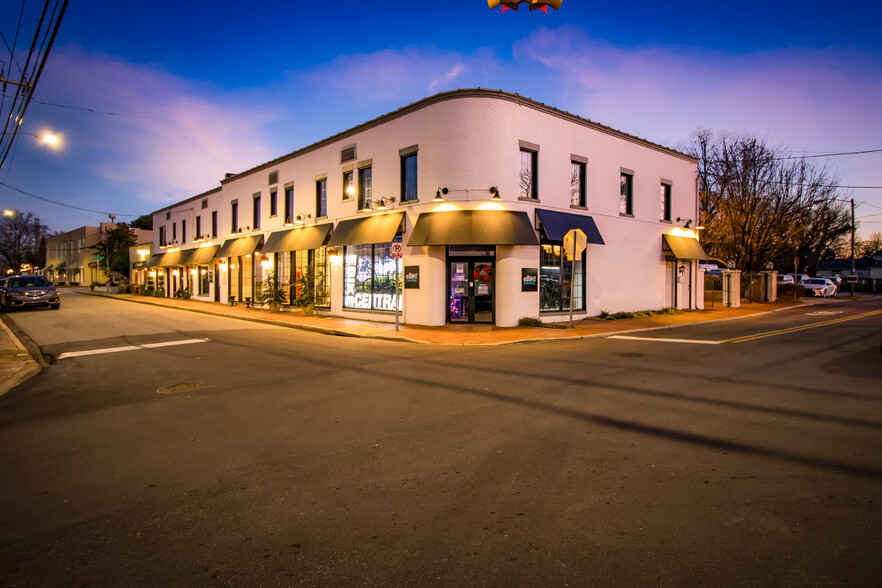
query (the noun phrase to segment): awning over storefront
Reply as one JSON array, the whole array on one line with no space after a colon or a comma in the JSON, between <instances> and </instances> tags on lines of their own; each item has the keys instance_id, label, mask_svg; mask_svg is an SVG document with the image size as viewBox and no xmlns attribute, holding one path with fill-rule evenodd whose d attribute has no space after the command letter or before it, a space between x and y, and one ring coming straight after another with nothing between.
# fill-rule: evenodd
<instances>
[{"instance_id":1,"label":"awning over storefront","mask_svg":"<svg viewBox=\"0 0 882 588\"><path fill-rule=\"evenodd\" d=\"M272 232L262 250L263 254L287 251L318 249L324 244L332 228L332 223L323 224Z\"/></svg>"},{"instance_id":2,"label":"awning over storefront","mask_svg":"<svg viewBox=\"0 0 882 588\"><path fill-rule=\"evenodd\" d=\"M699 243L698 240L690 237L670 235L665 234L664 237L663 247L667 259L688 260L698 259L702 260L709 258Z\"/></svg>"},{"instance_id":3,"label":"awning over storefront","mask_svg":"<svg viewBox=\"0 0 882 588\"><path fill-rule=\"evenodd\" d=\"M536 209L535 213L538 220L538 226L549 241L562 242L567 232L573 229L580 229L587 235L587 244L604 244L604 240L591 216L540 209Z\"/></svg>"},{"instance_id":4,"label":"awning over storefront","mask_svg":"<svg viewBox=\"0 0 882 588\"><path fill-rule=\"evenodd\" d=\"M398 232L405 215L404 210L392 213L368 216L363 218L340 221L337 225L333 234L328 242L328 246L356 245L374 243L390 243Z\"/></svg>"},{"instance_id":5,"label":"awning over storefront","mask_svg":"<svg viewBox=\"0 0 882 588\"><path fill-rule=\"evenodd\" d=\"M66 270L66 262L63 262L59 264L58 265L55 269L57 270L55 271L62 271Z\"/></svg>"},{"instance_id":6,"label":"awning over storefront","mask_svg":"<svg viewBox=\"0 0 882 588\"><path fill-rule=\"evenodd\" d=\"M255 235L226 240L215 255L215 258L219 258L236 257L253 254L258 247L263 243L263 234Z\"/></svg>"},{"instance_id":7,"label":"awning over storefront","mask_svg":"<svg viewBox=\"0 0 882 588\"><path fill-rule=\"evenodd\" d=\"M191 253L191 250L178 250L155 255L151 259L148 263L147 267L171 267L185 265L187 260Z\"/></svg>"},{"instance_id":8,"label":"awning over storefront","mask_svg":"<svg viewBox=\"0 0 882 588\"><path fill-rule=\"evenodd\" d=\"M538 240L527 214L521 211L479 210L461 210L423 213L418 217L407 246L458 245L538 245Z\"/></svg>"},{"instance_id":9,"label":"awning over storefront","mask_svg":"<svg viewBox=\"0 0 882 588\"><path fill-rule=\"evenodd\" d=\"M190 250L192 252L186 263L190 265L206 265L216 258L216 254L221 247L216 245L214 246L208 246L195 248Z\"/></svg>"},{"instance_id":10,"label":"awning over storefront","mask_svg":"<svg viewBox=\"0 0 882 588\"><path fill-rule=\"evenodd\" d=\"M151 267L159 267L164 254L159 254L155 254L151 256L150 260L147 261L146 267L150 268Z\"/></svg>"}]
</instances>

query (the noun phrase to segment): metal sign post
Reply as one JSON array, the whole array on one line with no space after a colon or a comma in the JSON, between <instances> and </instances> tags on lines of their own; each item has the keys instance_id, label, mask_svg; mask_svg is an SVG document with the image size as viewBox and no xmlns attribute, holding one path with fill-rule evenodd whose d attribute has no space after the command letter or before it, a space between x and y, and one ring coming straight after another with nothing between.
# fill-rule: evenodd
<instances>
[{"instance_id":1,"label":"metal sign post","mask_svg":"<svg viewBox=\"0 0 882 588\"><path fill-rule=\"evenodd\" d=\"M399 332L399 319L401 302L399 284L399 261L402 257L402 245L399 243L393 243L391 247L392 257L395 261L396 266L395 277L395 330Z\"/></svg>"},{"instance_id":2,"label":"metal sign post","mask_svg":"<svg viewBox=\"0 0 882 588\"><path fill-rule=\"evenodd\" d=\"M576 257L587 247L587 235L580 229L572 229L565 234L563 241L563 247L565 255L570 258L572 263L571 276L571 288L569 304L569 327L573 329L573 313L575 286L575 265Z\"/></svg>"}]
</instances>

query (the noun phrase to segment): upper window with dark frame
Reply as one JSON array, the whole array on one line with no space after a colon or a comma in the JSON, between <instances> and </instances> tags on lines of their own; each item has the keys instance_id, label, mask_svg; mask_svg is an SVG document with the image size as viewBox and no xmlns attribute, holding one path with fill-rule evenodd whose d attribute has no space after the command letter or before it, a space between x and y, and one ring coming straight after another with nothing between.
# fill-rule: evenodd
<instances>
[{"instance_id":1,"label":"upper window with dark frame","mask_svg":"<svg viewBox=\"0 0 882 588\"><path fill-rule=\"evenodd\" d=\"M356 159L356 146L352 145L344 148L341 151L341 163L352 161Z\"/></svg>"},{"instance_id":2,"label":"upper window with dark frame","mask_svg":"<svg viewBox=\"0 0 882 588\"><path fill-rule=\"evenodd\" d=\"M239 232L238 202L234 200L231 204L231 233L235 233Z\"/></svg>"},{"instance_id":3,"label":"upper window with dark frame","mask_svg":"<svg viewBox=\"0 0 882 588\"><path fill-rule=\"evenodd\" d=\"M342 200L344 201L353 200L355 193L354 174L353 170L343 171L342 194Z\"/></svg>"},{"instance_id":4,"label":"upper window with dark frame","mask_svg":"<svg viewBox=\"0 0 882 588\"><path fill-rule=\"evenodd\" d=\"M520 149L519 170L519 198L538 199L538 151L522 148Z\"/></svg>"},{"instance_id":5,"label":"upper window with dark frame","mask_svg":"<svg viewBox=\"0 0 882 588\"><path fill-rule=\"evenodd\" d=\"M260 193L256 193L253 197L253 208L252 229L259 229L261 220L261 197Z\"/></svg>"},{"instance_id":6,"label":"upper window with dark frame","mask_svg":"<svg viewBox=\"0 0 882 588\"><path fill-rule=\"evenodd\" d=\"M270 185L278 183L278 179L279 175L277 170L269 172L268 177L268 184Z\"/></svg>"},{"instance_id":7,"label":"upper window with dark frame","mask_svg":"<svg viewBox=\"0 0 882 588\"><path fill-rule=\"evenodd\" d=\"M633 174L622 171L620 178L620 214L631 216L633 215Z\"/></svg>"},{"instance_id":8,"label":"upper window with dark frame","mask_svg":"<svg viewBox=\"0 0 882 588\"><path fill-rule=\"evenodd\" d=\"M571 206L583 207L587 207L586 172L586 163L578 161L571 161Z\"/></svg>"},{"instance_id":9,"label":"upper window with dark frame","mask_svg":"<svg viewBox=\"0 0 882 588\"><path fill-rule=\"evenodd\" d=\"M400 202L413 202L418 201L418 192L417 187L418 179L417 154L416 152L401 156L401 187Z\"/></svg>"},{"instance_id":10,"label":"upper window with dark frame","mask_svg":"<svg viewBox=\"0 0 882 588\"><path fill-rule=\"evenodd\" d=\"M195 231L194 240L198 240L202 237L201 226L201 215L197 215L195 218Z\"/></svg>"},{"instance_id":11,"label":"upper window with dark frame","mask_svg":"<svg viewBox=\"0 0 882 588\"><path fill-rule=\"evenodd\" d=\"M358 206L359 210L363 210L367 207L367 203L372 200L372 167L363 167L358 170Z\"/></svg>"},{"instance_id":12,"label":"upper window with dark frame","mask_svg":"<svg viewBox=\"0 0 882 588\"><path fill-rule=\"evenodd\" d=\"M672 220L671 205L672 188L670 183L663 181L660 185L660 220L669 222Z\"/></svg>"},{"instance_id":13,"label":"upper window with dark frame","mask_svg":"<svg viewBox=\"0 0 882 588\"><path fill-rule=\"evenodd\" d=\"M274 189L270 191L270 209L269 213L271 217L275 217L278 213L277 190Z\"/></svg>"},{"instance_id":14,"label":"upper window with dark frame","mask_svg":"<svg viewBox=\"0 0 882 588\"><path fill-rule=\"evenodd\" d=\"M211 234L212 238L216 238L218 235L218 218L217 211L212 211L211 216Z\"/></svg>"},{"instance_id":15,"label":"upper window with dark frame","mask_svg":"<svg viewBox=\"0 0 882 588\"><path fill-rule=\"evenodd\" d=\"M286 186L284 189L284 222L289 223L293 222L294 198L294 186Z\"/></svg>"},{"instance_id":16,"label":"upper window with dark frame","mask_svg":"<svg viewBox=\"0 0 882 588\"><path fill-rule=\"evenodd\" d=\"M316 205L315 214L317 218L327 217L328 213L327 206L327 178L322 178L317 180L316 181Z\"/></svg>"}]
</instances>

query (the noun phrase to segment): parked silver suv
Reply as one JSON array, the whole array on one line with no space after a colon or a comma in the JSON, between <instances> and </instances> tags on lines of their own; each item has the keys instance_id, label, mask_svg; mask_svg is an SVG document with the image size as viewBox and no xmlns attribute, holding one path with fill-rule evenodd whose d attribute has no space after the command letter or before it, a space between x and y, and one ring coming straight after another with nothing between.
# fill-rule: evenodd
<instances>
[{"instance_id":1,"label":"parked silver suv","mask_svg":"<svg viewBox=\"0 0 882 588\"><path fill-rule=\"evenodd\" d=\"M5 284L0 289L0 306L4 311L8 312L13 308L35 306L48 306L52 309L58 309L60 305L60 296L58 290L42 276L23 275L7 277Z\"/></svg>"}]
</instances>

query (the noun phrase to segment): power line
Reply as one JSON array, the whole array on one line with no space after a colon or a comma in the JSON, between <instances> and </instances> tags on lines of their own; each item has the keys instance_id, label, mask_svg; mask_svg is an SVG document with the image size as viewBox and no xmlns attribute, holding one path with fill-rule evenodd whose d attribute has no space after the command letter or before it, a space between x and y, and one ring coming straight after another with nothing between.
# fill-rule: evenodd
<instances>
[{"instance_id":1,"label":"power line","mask_svg":"<svg viewBox=\"0 0 882 588\"><path fill-rule=\"evenodd\" d=\"M137 218L143 215L114 213L83 208L61 202L37 195L12 186L4 182L0 182L0 185L27 196L32 197L47 202L64 207L77 210L104 215L114 214L118 216Z\"/></svg>"}]
</instances>

